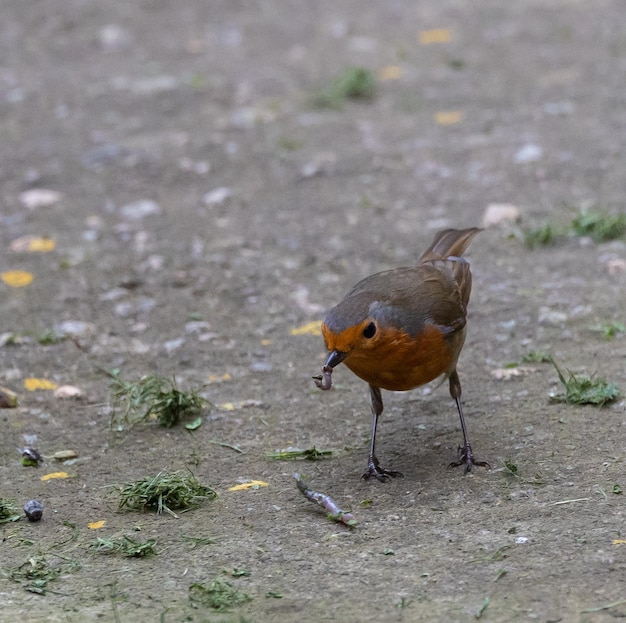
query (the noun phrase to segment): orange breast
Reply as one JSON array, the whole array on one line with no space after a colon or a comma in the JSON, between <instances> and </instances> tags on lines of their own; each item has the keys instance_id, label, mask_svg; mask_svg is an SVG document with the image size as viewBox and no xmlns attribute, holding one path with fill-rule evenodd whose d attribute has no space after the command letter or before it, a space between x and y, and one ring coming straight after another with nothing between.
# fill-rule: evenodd
<instances>
[{"instance_id":1,"label":"orange breast","mask_svg":"<svg viewBox=\"0 0 626 623\"><path fill-rule=\"evenodd\" d=\"M370 384L383 389L398 391L410 390L425 384L452 370L455 366L463 339L458 340L458 346L450 343L439 329L432 325L426 325L425 329L417 336L411 336L397 329L391 328L381 328L375 343L367 348L353 348L344 361L345 365L358 376Z\"/></svg>"}]
</instances>

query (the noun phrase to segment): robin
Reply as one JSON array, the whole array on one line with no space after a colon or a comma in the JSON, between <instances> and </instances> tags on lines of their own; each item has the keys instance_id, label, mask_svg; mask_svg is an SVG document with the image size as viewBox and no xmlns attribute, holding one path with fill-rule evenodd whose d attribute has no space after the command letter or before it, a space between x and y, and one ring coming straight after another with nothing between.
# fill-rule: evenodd
<instances>
[{"instance_id":1,"label":"robin","mask_svg":"<svg viewBox=\"0 0 626 623\"><path fill-rule=\"evenodd\" d=\"M489 467L488 463L475 459L469 440L461 403L461 386L456 367L466 336L466 316L472 281L469 263L461 257L480 229L472 228L462 230L448 229L438 232L433 241L414 267L402 267L374 274L360 281L327 315L322 325L322 332L328 353L320 376L314 377L318 387L324 390L331 389L333 369L342 362L354 373L369 384L371 408L373 417L368 463L363 478L368 479L373 476L381 481L403 474L381 467L375 453L375 443L378 420L383 411L381 390L404 391L414 389L442 376L448 379L450 393L457 406L463 435L463 445L459 447L459 457L450 467L464 465L466 474L475 465Z\"/></svg>"}]
</instances>

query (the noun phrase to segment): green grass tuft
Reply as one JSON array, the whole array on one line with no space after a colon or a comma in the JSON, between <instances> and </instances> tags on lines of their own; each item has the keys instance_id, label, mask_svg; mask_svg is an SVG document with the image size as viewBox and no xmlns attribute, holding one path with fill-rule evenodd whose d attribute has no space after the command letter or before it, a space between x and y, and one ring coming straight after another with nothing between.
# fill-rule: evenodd
<instances>
[{"instance_id":1,"label":"green grass tuft","mask_svg":"<svg viewBox=\"0 0 626 623\"><path fill-rule=\"evenodd\" d=\"M289 448L266 454L267 458L273 460L293 460L302 459L314 461L323 459L332 455L332 450L319 450L314 447L303 450L296 448Z\"/></svg>"},{"instance_id":2,"label":"green grass tuft","mask_svg":"<svg viewBox=\"0 0 626 623\"><path fill-rule=\"evenodd\" d=\"M608 404L616 400L620 395L619 389L614 383L610 383L600 378L596 378L595 375L590 376L577 376L568 370L569 377L567 379L553 359L552 361L560 381L565 388L565 392L551 397L554 402L564 402L568 404L591 404L601 406Z\"/></svg>"},{"instance_id":3,"label":"green grass tuft","mask_svg":"<svg viewBox=\"0 0 626 623\"><path fill-rule=\"evenodd\" d=\"M49 329L51 330L46 330L37 335L36 338L37 342L42 345L50 345L57 344L69 338L67 335L56 331L53 329Z\"/></svg>"},{"instance_id":4,"label":"green grass tuft","mask_svg":"<svg viewBox=\"0 0 626 623\"><path fill-rule=\"evenodd\" d=\"M597 242L607 241L623 237L626 233L626 214L610 214L594 209L584 209L572 220L572 227L575 234L581 236L588 236Z\"/></svg>"},{"instance_id":5,"label":"green grass tuft","mask_svg":"<svg viewBox=\"0 0 626 623\"><path fill-rule=\"evenodd\" d=\"M198 389L187 392L180 391L176 385L175 379L171 380L160 376L144 376L134 382L128 382L119 377L119 371L107 372L112 379L111 388L115 405L123 405L123 412L121 417L113 416L112 425L117 417L118 423L135 424L155 417L161 426L170 428L177 424L183 416L196 414L208 403L201 397Z\"/></svg>"},{"instance_id":6,"label":"green grass tuft","mask_svg":"<svg viewBox=\"0 0 626 623\"><path fill-rule=\"evenodd\" d=\"M160 472L154 476L145 478L141 480L125 483L114 487L119 497L118 511L125 510L143 512L147 510L155 511L159 514L166 512L176 517L175 510L184 511L197 507L202 501L214 499L217 495L216 491L209 486L201 484L191 471L180 470L174 473Z\"/></svg>"},{"instance_id":7,"label":"green grass tuft","mask_svg":"<svg viewBox=\"0 0 626 623\"><path fill-rule=\"evenodd\" d=\"M250 601L250 597L246 594L240 591L227 581L217 578L211 582L208 586L198 583L192 584L189 588L189 599L194 607L208 607L220 612L226 612L237 606Z\"/></svg>"},{"instance_id":8,"label":"green grass tuft","mask_svg":"<svg viewBox=\"0 0 626 623\"><path fill-rule=\"evenodd\" d=\"M514 476L518 476L519 474L519 469L517 465L513 463L510 459L506 459L504 462L504 466L509 474L513 475Z\"/></svg>"},{"instance_id":9,"label":"green grass tuft","mask_svg":"<svg viewBox=\"0 0 626 623\"><path fill-rule=\"evenodd\" d=\"M535 229L525 229L522 235L525 246L531 249L554 245L557 238L557 233L552 225L547 223Z\"/></svg>"},{"instance_id":10,"label":"green grass tuft","mask_svg":"<svg viewBox=\"0 0 626 623\"><path fill-rule=\"evenodd\" d=\"M147 539L144 543L125 535L106 538L99 538L89 546L89 549L100 554L120 554L125 557L132 558L144 558L157 554L156 549L157 539Z\"/></svg>"},{"instance_id":11,"label":"green grass tuft","mask_svg":"<svg viewBox=\"0 0 626 623\"><path fill-rule=\"evenodd\" d=\"M59 555L50 558L41 555L37 556L32 556L23 563L17 566L4 571L3 574L9 580L22 584L27 591L41 595L45 595L48 589L48 583L55 580L60 576L80 569L80 564L73 560Z\"/></svg>"},{"instance_id":12,"label":"green grass tuft","mask_svg":"<svg viewBox=\"0 0 626 623\"><path fill-rule=\"evenodd\" d=\"M374 74L370 70L360 67L353 67L345 70L339 77L334 80L325 88L313 96L313 104L318 107L323 108L341 109L344 103L348 99L361 100L370 100L374 98L376 82Z\"/></svg>"},{"instance_id":13,"label":"green grass tuft","mask_svg":"<svg viewBox=\"0 0 626 623\"><path fill-rule=\"evenodd\" d=\"M18 521L22 517L18 510L14 505L12 501L4 498L0 498L0 524Z\"/></svg>"},{"instance_id":14,"label":"green grass tuft","mask_svg":"<svg viewBox=\"0 0 626 623\"><path fill-rule=\"evenodd\" d=\"M626 326L618 321L613 321L609 323L604 323L590 328L595 332L600 333L604 339L609 340L613 339L617 335L626 332Z\"/></svg>"},{"instance_id":15,"label":"green grass tuft","mask_svg":"<svg viewBox=\"0 0 626 623\"><path fill-rule=\"evenodd\" d=\"M208 537L201 537L186 535L181 535L181 539L191 545L191 549L194 549L200 546L205 545L215 544L216 543L215 539Z\"/></svg>"},{"instance_id":16,"label":"green grass tuft","mask_svg":"<svg viewBox=\"0 0 626 623\"><path fill-rule=\"evenodd\" d=\"M522 356L522 363L552 363L552 358L549 353L539 350L534 351L530 351Z\"/></svg>"}]
</instances>

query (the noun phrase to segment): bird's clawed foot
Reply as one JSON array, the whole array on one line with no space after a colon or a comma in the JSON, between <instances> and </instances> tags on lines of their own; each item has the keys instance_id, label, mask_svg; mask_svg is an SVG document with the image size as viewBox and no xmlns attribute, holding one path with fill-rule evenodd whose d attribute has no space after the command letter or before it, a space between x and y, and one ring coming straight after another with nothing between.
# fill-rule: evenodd
<instances>
[{"instance_id":1,"label":"bird's clawed foot","mask_svg":"<svg viewBox=\"0 0 626 623\"><path fill-rule=\"evenodd\" d=\"M375 455L369 457L366 471L363 474L361 478L367 481L370 477L374 476L378 481L383 482L388 480L392 477L403 477L402 473L398 471L384 469L384 468L380 466L379 462Z\"/></svg>"},{"instance_id":2,"label":"bird's clawed foot","mask_svg":"<svg viewBox=\"0 0 626 623\"><path fill-rule=\"evenodd\" d=\"M459 460L450 463L448 468L456 467L464 465L464 473L467 473L471 471L473 465L489 468L490 469L491 467L489 463L485 461L480 461L475 458L470 445L466 444L465 446L459 446Z\"/></svg>"}]
</instances>

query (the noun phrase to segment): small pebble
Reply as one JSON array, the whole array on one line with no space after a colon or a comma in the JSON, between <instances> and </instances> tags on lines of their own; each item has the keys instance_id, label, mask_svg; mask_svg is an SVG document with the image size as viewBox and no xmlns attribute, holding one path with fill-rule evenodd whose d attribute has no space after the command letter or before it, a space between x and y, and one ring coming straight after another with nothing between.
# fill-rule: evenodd
<instances>
[{"instance_id":1,"label":"small pebble","mask_svg":"<svg viewBox=\"0 0 626 623\"><path fill-rule=\"evenodd\" d=\"M558 326L564 324L568 319L568 314L545 306L539 308L538 319L538 324L544 326Z\"/></svg>"},{"instance_id":2,"label":"small pebble","mask_svg":"<svg viewBox=\"0 0 626 623\"><path fill-rule=\"evenodd\" d=\"M84 167L91 170L96 170L104 166L109 165L129 155L130 151L120 146L121 145L107 143L98 145L86 151L81 158L81 162Z\"/></svg>"},{"instance_id":3,"label":"small pebble","mask_svg":"<svg viewBox=\"0 0 626 623\"><path fill-rule=\"evenodd\" d=\"M225 187L219 187L215 189L206 193L203 197L203 203L208 206L213 206L222 204L234 194L231 188Z\"/></svg>"},{"instance_id":4,"label":"small pebble","mask_svg":"<svg viewBox=\"0 0 626 623\"><path fill-rule=\"evenodd\" d=\"M176 339L170 340L163 343L163 346L166 352L169 354L180 348L184 343L184 338L178 338Z\"/></svg>"},{"instance_id":5,"label":"small pebble","mask_svg":"<svg viewBox=\"0 0 626 623\"><path fill-rule=\"evenodd\" d=\"M100 45L105 52L115 52L129 48L132 43L132 38L129 32L117 24L109 24L101 28L98 37Z\"/></svg>"},{"instance_id":6,"label":"small pebble","mask_svg":"<svg viewBox=\"0 0 626 623\"><path fill-rule=\"evenodd\" d=\"M24 512L29 521L36 522L42 519L43 511L43 504L36 500L29 500L23 507Z\"/></svg>"},{"instance_id":7,"label":"small pebble","mask_svg":"<svg viewBox=\"0 0 626 623\"><path fill-rule=\"evenodd\" d=\"M44 460L38 450L29 446L25 447L20 449L20 453L22 457L22 463L27 466L36 466Z\"/></svg>"},{"instance_id":8,"label":"small pebble","mask_svg":"<svg viewBox=\"0 0 626 623\"><path fill-rule=\"evenodd\" d=\"M563 116L571 114L575 112L575 105L573 101L563 100L565 101L550 102L546 102L543 107L543 110L546 114L558 116Z\"/></svg>"},{"instance_id":9,"label":"small pebble","mask_svg":"<svg viewBox=\"0 0 626 623\"><path fill-rule=\"evenodd\" d=\"M77 451L69 450L62 450L54 453L53 458L59 461L65 461L73 459L78 457Z\"/></svg>"},{"instance_id":10,"label":"small pebble","mask_svg":"<svg viewBox=\"0 0 626 623\"><path fill-rule=\"evenodd\" d=\"M264 361L254 361L250 366L250 370L254 372L270 372L273 370L273 366L270 362Z\"/></svg>"},{"instance_id":11,"label":"small pebble","mask_svg":"<svg viewBox=\"0 0 626 623\"><path fill-rule=\"evenodd\" d=\"M539 145L528 143L519 148L514 157L514 162L517 164L525 164L540 161L543 155L543 150Z\"/></svg>"},{"instance_id":12,"label":"small pebble","mask_svg":"<svg viewBox=\"0 0 626 623\"><path fill-rule=\"evenodd\" d=\"M83 337L94 332L95 332L95 325L88 322L77 320L69 320L60 323L54 326L54 331L63 336Z\"/></svg>"},{"instance_id":13,"label":"small pebble","mask_svg":"<svg viewBox=\"0 0 626 623\"><path fill-rule=\"evenodd\" d=\"M488 205L483 214L482 223L482 227L490 227L508 223L516 222L520 220L520 211L518 207L512 204L505 204L496 203Z\"/></svg>"},{"instance_id":14,"label":"small pebble","mask_svg":"<svg viewBox=\"0 0 626 623\"><path fill-rule=\"evenodd\" d=\"M54 392L54 397L60 399L68 399L72 398L76 399L84 397L84 392L79 388L75 386L68 385L64 385L57 388Z\"/></svg>"},{"instance_id":15,"label":"small pebble","mask_svg":"<svg viewBox=\"0 0 626 623\"><path fill-rule=\"evenodd\" d=\"M30 209L45 208L54 205L60 201L62 196L58 191L40 188L38 189L33 189L22 192L19 197L20 201L25 207Z\"/></svg>"},{"instance_id":16,"label":"small pebble","mask_svg":"<svg viewBox=\"0 0 626 623\"><path fill-rule=\"evenodd\" d=\"M7 388L0 386L0 408L16 408L18 404L18 398L16 394Z\"/></svg>"},{"instance_id":17,"label":"small pebble","mask_svg":"<svg viewBox=\"0 0 626 623\"><path fill-rule=\"evenodd\" d=\"M120 209L120 213L123 218L130 220L139 220L145 217L159 214L161 211L159 204L152 200L147 199L143 199L123 205Z\"/></svg>"},{"instance_id":18,"label":"small pebble","mask_svg":"<svg viewBox=\"0 0 626 623\"><path fill-rule=\"evenodd\" d=\"M128 86L133 93L140 95L153 95L176 90L179 86L181 81L175 76L164 74L159 75L142 78L132 81Z\"/></svg>"}]
</instances>

